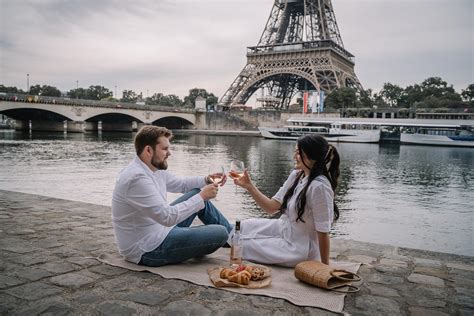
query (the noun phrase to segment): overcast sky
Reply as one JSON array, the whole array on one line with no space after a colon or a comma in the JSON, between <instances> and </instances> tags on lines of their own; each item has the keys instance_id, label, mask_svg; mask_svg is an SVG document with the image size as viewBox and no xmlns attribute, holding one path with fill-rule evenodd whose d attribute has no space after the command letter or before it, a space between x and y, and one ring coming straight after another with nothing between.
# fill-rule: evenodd
<instances>
[{"instance_id":1,"label":"overcast sky","mask_svg":"<svg viewBox=\"0 0 474 316\"><path fill-rule=\"evenodd\" d=\"M221 97L246 63L246 46L256 46L275 0L16 0L0 0L0 84L26 89L28 72L31 85L38 84L54 85L64 92L75 88L77 79L80 86L102 85L114 92L116 85L120 98L122 89L130 89L142 94L158 92L184 97L190 88L200 87ZM332 0L333 6L345 48L355 55L355 71L364 87L378 91L386 81L406 87L432 76L442 77L459 92L474 81L473 69L474 59L474 0Z\"/></svg>"}]
</instances>

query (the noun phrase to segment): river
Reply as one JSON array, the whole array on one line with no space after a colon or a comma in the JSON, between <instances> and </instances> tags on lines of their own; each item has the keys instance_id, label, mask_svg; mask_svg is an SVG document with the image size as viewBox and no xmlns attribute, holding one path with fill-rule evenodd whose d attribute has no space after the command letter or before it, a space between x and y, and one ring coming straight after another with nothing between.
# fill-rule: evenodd
<instances>
[{"instance_id":1,"label":"river","mask_svg":"<svg viewBox=\"0 0 474 316\"><path fill-rule=\"evenodd\" d=\"M336 199L341 212L340 219L333 225L332 238L342 238L436 251L474 256L473 237L474 185L474 150L470 148L339 143L335 145L341 156L341 177ZM125 133L81 134L0 132L0 189L36 194L109 206L117 173L134 157L133 135ZM244 162L257 186L265 193L270 196L276 192L293 168L294 141L269 140L255 137L192 135L179 135L172 141L172 155L169 159L169 169L179 175L207 175L210 165L222 165L228 169L231 160L238 159ZM214 202L230 220L265 216L247 193L229 181L219 192L218 199ZM177 196L172 194L170 200Z\"/></svg>"}]
</instances>

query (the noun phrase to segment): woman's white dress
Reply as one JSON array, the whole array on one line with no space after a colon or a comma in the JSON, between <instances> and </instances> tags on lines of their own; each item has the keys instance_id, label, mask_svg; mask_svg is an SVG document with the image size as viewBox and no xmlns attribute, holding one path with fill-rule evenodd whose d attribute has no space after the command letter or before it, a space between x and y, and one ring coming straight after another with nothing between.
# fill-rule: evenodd
<instances>
[{"instance_id":1,"label":"woman's white dress","mask_svg":"<svg viewBox=\"0 0 474 316\"><path fill-rule=\"evenodd\" d=\"M320 176L313 180L308 189L305 210L303 217L304 222L296 221L297 217L296 202L299 194L306 184L307 177L300 179L292 197L288 202L288 210L278 219L269 219L255 218L243 220L241 224L241 237L243 248L243 258L246 260L266 264L273 264L292 267L301 261L310 260L320 260L320 254L317 236L317 232L330 232L333 216L333 192L329 180L324 176ZM272 198L282 203L284 196L295 180L299 171L295 169L289 176L283 185Z\"/></svg>"}]
</instances>

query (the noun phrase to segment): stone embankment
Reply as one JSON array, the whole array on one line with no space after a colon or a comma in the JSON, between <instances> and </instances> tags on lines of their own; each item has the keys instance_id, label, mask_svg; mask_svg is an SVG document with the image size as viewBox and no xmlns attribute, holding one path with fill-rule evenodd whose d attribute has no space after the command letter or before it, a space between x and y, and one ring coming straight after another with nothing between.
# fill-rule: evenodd
<instances>
[{"instance_id":1,"label":"stone embankment","mask_svg":"<svg viewBox=\"0 0 474 316\"><path fill-rule=\"evenodd\" d=\"M172 279L165 279L151 273L130 271L102 264L94 259L98 254L115 252L115 247L109 207L0 190L0 315L35 315L39 314L62 315L72 314L91 315L145 315L149 314L172 315L332 315L333 313L319 309L295 306L285 300L251 295L243 295ZM467 257L344 240L334 240L332 256L338 260L350 260L364 263L359 271L365 281L360 292L346 296L344 312L357 315L474 315L474 265L472 257Z\"/></svg>"}]
</instances>

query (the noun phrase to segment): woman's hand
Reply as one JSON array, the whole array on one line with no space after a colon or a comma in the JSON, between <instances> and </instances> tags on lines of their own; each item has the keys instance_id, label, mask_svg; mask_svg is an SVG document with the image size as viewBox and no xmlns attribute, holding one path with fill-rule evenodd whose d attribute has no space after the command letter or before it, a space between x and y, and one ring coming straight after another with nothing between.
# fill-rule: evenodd
<instances>
[{"instance_id":1,"label":"woman's hand","mask_svg":"<svg viewBox=\"0 0 474 316\"><path fill-rule=\"evenodd\" d=\"M250 176L248 172L248 169L244 169L244 173L239 177L234 177L234 184L238 185L247 190L249 190L252 186L253 184L251 180Z\"/></svg>"}]
</instances>

